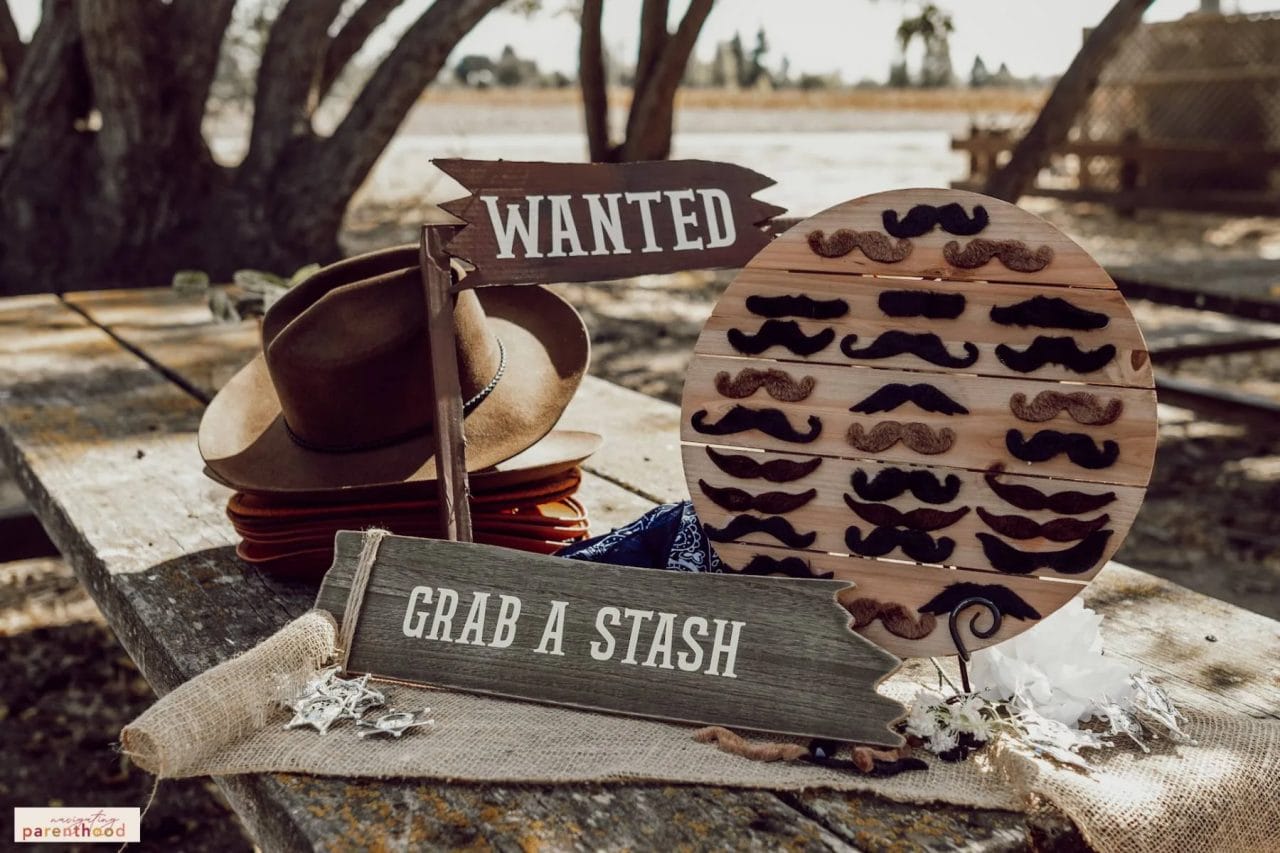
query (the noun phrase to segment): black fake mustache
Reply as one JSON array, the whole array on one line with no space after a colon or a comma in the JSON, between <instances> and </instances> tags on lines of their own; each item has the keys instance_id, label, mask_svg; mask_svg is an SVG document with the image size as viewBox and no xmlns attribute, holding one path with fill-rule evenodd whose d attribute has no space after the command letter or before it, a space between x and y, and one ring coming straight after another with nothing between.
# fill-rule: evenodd
<instances>
[{"instance_id":1,"label":"black fake mustache","mask_svg":"<svg viewBox=\"0 0 1280 853\"><path fill-rule=\"evenodd\" d=\"M990 319L997 324L1025 327L1056 328L1083 331L1102 329L1108 325L1109 317L1105 314L1080 308L1059 297L1038 296L1007 306L993 306L990 310Z\"/></svg>"},{"instance_id":2,"label":"black fake mustache","mask_svg":"<svg viewBox=\"0 0 1280 853\"><path fill-rule=\"evenodd\" d=\"M1085 520L1066 518L1058 518L1042 523L1018 515L996 515L981 507L977 507L977 513L990 528L1000 535L1017 540L1040 538L1056 542L1072 542L1080 540L1103 527L1111 518L1105 513L1093 519Z\"/></svg>"},{"instance_id":3,"label":"black fake mustache","mask_svg":"<svg viewBox=\"0 0 1280 853\"><path fill-rule=\"evenodd\" d=\"M1112 361L1116 353L1116 347L1109 343L1092 350L1082 350L1072 337L1062 337L1038 336L1025 350L1019 351L1006 344L999 344L994 350L1000 362L1011 369L1021 373L1030 373L1048 364L1058 364L1076 373L1089 373L1100 369Z\"/></svg>"},{"instance_id":4,"label":"black fake mustache","mask_svg":"<svg viewBox=\"0 0 1280 853\"><path fill-rule=\"evenodd\" d=\"M845 543L852 553L870 557L884 556L896 548L912 560L924 563L940 563L949 558L955 547L954 540L946 536L935 539L923 531L885 527L876 527L864 539L858 526L849 526L845 533Z\"/></svg>"},{"instance_id":5,"label":"black fake mustache","mask_svg":"<svg viewBox=\"0 0 1280 853\"><path fill-rule=\"evenodd\" d=\"M818 438L822 429L821 419L811 414L807 419L808 431L804 433L797 431L790 423L785 413L778 409L770 408L756 410L742 405L736 405L714 424L705 422L709 412L705 409L695 412L690 423L697 432L712 435L728 435L755 429L779 440L796 443L810 443Z\"/></svg>"},{"instance_id":6,"label":"black fake mustache","mask_svg":"<svg viewBox=\"0 0 1280 853\"><path fill-rule=\"evenodd\" d=\"M897 330L891 330L881 334L872 344L861 349L852 348L858 339L856 334L848 334L841 340L840 349L850 359L876 359L892 357L908 352L934 365L951 368L961 368L971 366L978 359L978 349L972 342L962 344L967 356L959 357L951 355L940 338L935 333L913 333Z\"/></svg>"},{"instance_id":7,"label":"black fake mustache","mask_svg":"<svg viewBox=\"0 0 1280 853\"><path fill-rule=\"evenodd\" d=\"M826 300L816 300L804 294L770 297L759 295L748 296L745 302L747 310L756 315L769 318L788 317L796 317L815 320L827 320L841 317L848 313L849 305L845 300L837 298Z\"/></svg>"},{"instance_id":8,"label":"black fake mustache","mask_svg":"<svg viewBox=\"0 0 1280 853\"><path fill-rule=\"evenodd\" d=\"M968 414L969 410L929 383L909 385L901 383L891 383L880 388L850 408L850 411L868 414L891 411L909 402L928 412L937 412L948 415L961 414Z\"/></svg>"},{"instance_id":9,"label":"black fake mustache","mask_svg":"<svg viewBox=\"0 0 1280 853\"><path fill-rule=\"evenodd\" d=\"M1002 615L1023 620L1038 620L1042 618L1039 612L1016 593L1001 584L979 584L971 582L951 583L927 603L918 608L918 612L939 615L948 615L966 600L974 598L986 599L996 606Z\"/></svg>"},{"instance_id":10,"label":"black fake mustache","mask_svg":"<svg viewBox=\"0 0 1280 853\"><path fill-rule=\"evenodd\" d=\"M930 504L943 504L955 499L961 487L961 480L956 474L948 474L943 482L932 472L924 469L883 468L870 481L865 470L859 468L854 470L851 479L852 488L859 496L868 501L889 501L908 491L917 499Z\"/></svg>"},{"instance_id":11,"label":"black fake mustache","mask_svg":"<svg viewBox=\"0 0 1280 853\"><path fill-rule=\"evenodd\" d=\"M829 346L834 339L835 333L832 328L827 328L811 336L805 335L795 320L771 320L765 321L756 333L748 334L737 328L730 329L727 333L727 338L733 349L746 354L757 355L774 346L782 346L794 354L806 357L814 354Z\"/></svg>"},{"instance_id":12,"label":"black fake mustache","mask_svg":"<svg viewBox=\"0 0 1280 853\"><path fill-rule=\"evenodd\" d=\"M1006 432L1006 447L1013 456L1026 462L1044 462L1064 452L1074 465L1091 470L1104 469L1114 464L1119 455L1119 446L1114 440L1105 440L1100 449L1090 436L1080 433L1064 433L1054 430L1039 430L1030 439L1025 438L1020 430L1011 429Z\"/></svg>"},{"instance_id":13,"label":"black fake mustache","mask_svg":"<svg viewBox=\"0 0 1280 853\"><path fill-rule=\"evenodd\" d=\"M753 495L741 489L730 487L721 488L712 486L703 480L699 480L698 484L702 492L717 505L724 509L734 512L744 512L752 510L772 515L779 515L798 509L811 501L818 494L815 488L796 494L774 491Z\"/></svg>"},{"instance_id":14,"label":"black fake mustache","mask_svg":"<svg viewBox=\"0 0 1280 853\"><path fill-rule=\"evenodd\" d=\"M1031 512L1045 510L1064 515L1077 515L1096 511L1114 501L1117 494L1113 491L1097 494L1092 494L1076 491L1064 491L1048 494L1028 485L1000 483L996 478L1002 471L998 468L993 468L986 473L985 480L991 491L1004 501L1020 509Z\"/></svg>"},{"instance_id":15,"label":"black fake mustache","mask_svg":"<svg viewBox=\"0 0 1280 853\"><path fill-rule=\"evenodd\" d=\"M779 516L759 517L745 514L735 516L723 528L716 528L709 524L704 524L704 530L709 539L716 542L733 542L753 533L761 532L771 536L783 544L793 548L805 549L811 546L816 539L817 533L813 531L803 534L796 531L789 521Z\"/></svg>"},{"instance_id":16,"label":"black fake mustache","mask_svg":"<svg viewBox=\"0 0 1280 853\"><path fill-rule=\"evenodd\" d=\"M859 503L846 493L844 499L848 507L863 520L878 527L904 527L915 530L930 532L949 527L967 514L971 510L967 506L948 511L920 507L904 512L895 507L882 503Z\"/></svg>"},{"instance_id":17,"label":"black fake mustache","mask_svg":"<svg viewBox=\"0 0 1280 853\"><path fill-rule=\"evenodd\" d=\"M961 236L970 236L981 232L989 223L989 217L983 205L975 205L972 216L967 214L961 204L952 202L941 206L922 204L913 206L901 220L896 210L886 210L882 212L882 224L888 233L897 238L914 238L928 233L940 225L945 232Z\"/></svg>"},{"instance_id":18,"label":"black fake mustache","mask_svg":"<svg viewBox=\"0 0 1280 853\"><path fill-rule=\"evenodd\" d=\"M922 317L930 319L954 319L964 312L966 300L962 294L953 294L929 291L898 290L882 292L878 298L879 309L886 315L893 317Z\"/></svg>"},{"instance_id":19,"label":"black fake mustache","mask_svg":"<svg viewBox=\"0 0 1280 853\"><path fill-rule=\"evenodd\" d=\"M814 472L822 463L823 457L815 457L802 462L785 459L778 459L762 462L745 455L723 454L708 446L705 453L720 470L739 479L763 479L769 482L778 483L789 482L800 479Z\"/></svg>"},{"instance_id":20,"label":"black fake mustache","mask_svg":"<svg viewBox=\"0 0 1280 853\"><path fill-rule=\"evenodd\" d=\"M740 569L725 564L726 569L745 575L765 576L778 574L801 579L829 579L833 577L833 572L829 571L816 573L812 571L809 562L798 557L788 557L780 559L762 554L756 554L748 564Z\"/></svg>"},{"instance_id":21,"label":"black fake mustache","mask_svg":"<svg viewBox=\"0 0 1280 853\"><path fill-rule=\"evenodd\" d=\"M1102 530L1091 534L1075 545L1059 551L1026 552L1012 547L995 536L985 533L976 533L977 538L981 541L984 553L993 567L1002 573L1022 575L1029 574L1041 568L1050 569L1061 574L1078 574L1088 571L1098 563L1112 534L1113 530Z\"/></svg>"}]
</instances>

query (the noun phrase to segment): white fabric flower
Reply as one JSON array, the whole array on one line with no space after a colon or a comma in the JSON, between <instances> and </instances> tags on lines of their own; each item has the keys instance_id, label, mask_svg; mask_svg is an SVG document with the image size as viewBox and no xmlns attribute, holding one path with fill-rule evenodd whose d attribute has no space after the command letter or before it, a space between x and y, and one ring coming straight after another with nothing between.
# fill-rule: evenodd
<instances>
[{"instance_id":1,"label":"white fabric flower","mask_svg":"<svg viewBox=\"0 0 1280 853\"><path fill-rule=\"evenodd\" d=\"M958 735L954 730L947 728L940 728L931 736L928 743L928 747L933 753L938 754L950 751L958 745Z\"/></svg>"},{"instance_id":2,"label":"white fabric flower","mask_svg":"<svg viewBox=\"0 0 1280 853\"><path fill-rule=\"evenodd\" d=\"M1103 655L1103 647L1099 629L1103 617L1087 608L1076 598L1031 628L1011 639L972 654L970 674L974 689L989 699L1008 700L1071 727L1100 713L1106 704L1129 702L1134 691L1130 679L1136 668Z\"/></svg>"},{"instance_id":3,"label":"white fabric flower","mask_svg":"<svg viewBox=\"0 0 1280 853\"><path fill-rule=\"evenodd\" d=\"M982 698L976 695L970 695L962 698L952 706L950 722L953 728L958 732L969 733L978 740L985 741L990 739L992 732L991 721L982 713L987 704Z\"/></svg>"},{"instance_id":4,"label":"white fabric flower","mask_svg":"<svg viewBox=\"0 0 1280 853\"><path fill-rule=\"evenodd\" d=\"M913 700L905 722L907 732L923 739L929 739L938 731L938 725L937 717L943 702L942 698L928 691L921 691Z\"/></svg>"}]
</instances>

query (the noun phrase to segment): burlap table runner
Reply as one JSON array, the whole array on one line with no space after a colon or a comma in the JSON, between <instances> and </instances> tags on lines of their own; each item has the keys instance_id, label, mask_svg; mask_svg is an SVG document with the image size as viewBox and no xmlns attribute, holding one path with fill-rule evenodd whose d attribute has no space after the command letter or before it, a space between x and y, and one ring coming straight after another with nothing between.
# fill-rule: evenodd
<instances>
[{"instance_id":1,"label":"burlap table runner","mask_svg":"<svg viewBox=\"0 0 1280 853\"><path fill-rule=\"evenodd\" d=\"M330 615L314 611L296 620L257 647L206 672L161 699L122 732L123 747L139 766L163 778L266 772L292 772L334 776L435 778L448 781L546 783L655 781L783 790L818 788L872 792L897 801L925 803L939 801L977 808L1025 809L1038 794L1055 803L1075 821L1091 844L1101 851L1195 850L1275 850L1280 822L1280 727L1273 721L1193 715L1186 729L1201 745L1177 747L1162 741L1150 757L1128 747L1088 754L1097 767L1088 776L1025 757L1012 749L989 749L962 763L950 764L930 758L930 769L878 780L806 764L752 762L691 740L691 727L444 691L391 686L391 699L401 711L431 706L437 728L394 739L357 739L348 726L325 735L281 728L290 715L277 704L334 654L337 631ZM907 701L912 685L889 681L882 690Z\"/></svg>"}]
</instances>

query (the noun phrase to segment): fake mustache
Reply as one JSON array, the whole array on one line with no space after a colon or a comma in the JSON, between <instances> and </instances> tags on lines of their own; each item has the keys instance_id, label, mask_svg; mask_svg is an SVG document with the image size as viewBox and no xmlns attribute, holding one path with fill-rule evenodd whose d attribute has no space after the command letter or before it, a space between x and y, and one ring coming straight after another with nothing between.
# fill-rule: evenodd
<instances>
[{"instance_id":1,"label":"fake mustache","mask_svg":"<svg viewBox=\"0 0 1280 853\"><path fill-rule=\"evenodd\" d=\"M949 615L961 604L969 599L976 598L986 599L996 606L1002 615L1023 620L1038 620L1042 618L1037 610L1009 588L999 584L979 584L971 582L960 582L949 585L928 602L919 608L917 612L939 615Z\"/></svg>"},{"instance_id":2,"label":"fake mustache","mask_svg":"<svg viewBox=\"0 0 1280 853\"><path fill-rule=\"evenodd\" d=\"M882 292L878 298L878 306L886 316L897 317L922 317L930 319L954 319L964 312L966 301L964 295L927 291L898 290Z\"/></svg>"},{"instance_id":3,"label":"fake mustache","mask_svg":"<svg viewBox=\"0 0 1280 853\"><path fill-rule=\"evenodd\" d=\"M975 205L972 216L967 214L961 204L952 202L941 206L922 204L913 206L901 220L896 210L886 210L882 212L882 224L889 234L898 238L910 238L922 236L932 231L935 226L941 226L944 231L961 236L971 236L980 232L989 224L988 213L982 205Z\"/></svg>"},{"instance_id":4,"label":"fake mustache","mask_svg":"<svg viewBox=\"0 0 1280 853\"><path fill-rule=\"evenodd\" d=\"M972 342L963 343L966 356L952 356L940 338L935 333L913 333L897 330L891 330L881 334L872 344L861 349L853 349L858 339L857 334L849 334L842 339L840 347L845 356L852 359L877 359L893 357L907 352L923 360L941 367L960 368L971 366L978 359L978 349Z\"/></svg>"},{"instance_id":5,"label":"fake mustache","mask_svg":"<svg viewBox=\"0 0 1280 853\"><path fill-rule=\"evenodd\" d=\"M805 335L795 320L770 320L765 321L756 333L748 334L737 328L731 328L727 333L727 338L731 346L737 351L751 355L757 355L774 346L781 346L793 353L805 357L815 354L830 345L836 334L832 328L827 328L811 336Z\"/></svg>"},{"instance_id":6,"label":"fake mustache","mask_svg":"<svg viewBox=\"0 0 1280 853\"><path fill-rule=\"evenodd\" d=\"M924 423L914 422L883 421L874 425L868 433L859 423L852 423L846 433L846 441L856 449L869 453L879 453L891 447L900 441L911 450L926 455L935 455L947 452L954 444L957 435L951 428L944 427L936 431Z\"/></svg>"},{"instance_id":7,"label":"fake mustache","mask_svg":"<svg viewBox=\"0 0 1280 853\"><path fill-rule=\"evenodd\" d=\"M804 579L829 579L833 577L832 571L816 573L812 571L809 562L798 557L775 558L764 554L756 554L741 570L725 564L726 569L745 575L765 576L772 575L783 575L788 577Z\"/></svg>"},{"instance_id":8,"label":"fake mustache","mask_svg":"<svg viewBox=\"0 0 1280 853\"><path fill-rule=\"evenodd\" d=\"M909 402L928 412L937 412L948 415L961 414L968 414L969 410L929 383L909 385L901 383L891 383L880 388L850 408L851 412L870 414L891 411Z\"/></svg>"},{"instance_id":9,"label":"fake mustache","mask_svg":"<svg viewBox=\"0 0 1280 853\"><path fill-rule=\"evenodd\" d=\"M1073 338L1038 336L1025 350L1019 351L1006 344L999 344L995 349L995 353L1000 362L1011 369L1021 373L1030 373L1048 364L1058 364L1076 373L1089 373L1100 369L1112 361L1117 350L1113 344L1105 344L1093 350L1082 350Z\"/></svg>"},{"instance_id":10,"label":"fake mustache","mask_svg":"<svg viewBox=\"0 0 1280 853\"><path fill-rule=\"evenodd\" d=\"M750 396L761 387L765 388L770 397L781 402L799 402L805 400L812 392L817 381L811 376L806 376L797 381L790 374L778 369L759 370L754 368L744 368L735 376L731 377L727 371L718 372L714 381L717 391L723 396L730 398L745 398Z\"/></svg>"},{"instance_id":11,"label":"fake mustache","mask_svg":"<svg viewBox=\"0 0 1280 853\"><path fill-rule=\"evenodd\" d=\"M1114 464L1119 455L1119 446L1114 440L1105 440L1100 449L1088 435L1077 433L1064 433L1054 430L1040 430L1029 439L1025 438L1020 430L1010 429L1006 434L1006 447L1013 456L1026 462L1044 462L1064 452L1073 464L1091 470L1104 469Z\"/></svg>"},{"instance_id":12,"label":"fake mustache","mask_svg":"<svg viewBox=\"0 0 1280 853\"><path fill-rule=\"evenodd\" d=\"M927 533L916 530L903 530L887 527L876 527L864 539L858 526L849 526L845 533L845 543L852 553L870 557L884 556L896 548L912 560L924 563L940 563L946 560L954 550L955 541L948 537L940 537L936 540Z\"/></svg>"},{"instance_id":13,"label":"fake mustache","mask_svg":"<svg viewBox=\"0 0 1280 853\"><path fill-rule=\"evenodd\" d=\"M1038 393L1029 404L1024 393L1018 392L1010 397L1010 409L1017 418L1030 422L1043 422L1051 420L1065 409L1074 421L1083 425L1107 425L1118 419L1123 410L1123 402L1115 397L1103 404L1095 394L1082 391L1066 393L1046 389Z\"/></svg>"},{"instance_id":14,"label":"fake mustache","mask_svg":"<svg viewBox=\"0 0 1280 853\"><path fill-rule=\"evenodd\" d=\"M1101 329L1108 325L1109 319L1106 314L1082 309L1059 297L1038 296L1007 306L993 306L990 310L990 319L997 324L1009 326L1053 328L1083 331Z\"/></svg>"},{"instance_id":15,"label":"fake mustache","mask_svg":"<svg viewBox=\"0 0 1280 853\"><path fill-rule=\"evenodd\" d=\"M977 513L988 527L1003 536L1017 540L1040 538L1056 542L1070 542L1080 540L1104 526L1110 520L1108 513L1089 520L1083 520L1067 518L1057 518L1042 524L1026 517L1014 515L995 515L978 506Z\"/></svg>"},{"instance_id":16,"label":"fake mustache","mask_svg":"<svg viewBox=\"0 0 1280 853\"><path fill-rule=\"evenodd\" d=\"M998 258L1005 267L1016 272L1031 273L1040 271L1052 261L1055 252L1045 244L1034 250L1021 240L1003 240L995 241L976 237L962 248L957 241L950 241L943 246L943 256L947 263L956 268L971 269L983 266L993 258Z\"/></svg>"},{"instance_id":17,"label":"fake mustache","mask_svg":"<svg viewBox=\"0 0 1280 853\"><path fill-rule=\"evenodd\" d=\"M791 425L783 411L771 408L757 410L741 405L736 405L714 424L705 422L708 414L705 409L695 412L690 423L697 432L712 435L729 435L754 429L780 440L795 443L810 443L818 438L822 429L821 420L812 414L807 419L808 431L802 434Z\"/></svg>"},{"instance_id":18,"label":"fake mustache","mask_svg":"<svg viewBox=\"0 0 1280 853\"><path fill-rule=\"evenodd\" d=\"M882 263L896 263L906 259L911 253L913 246L910 240L901 239L893 241L883 233L872 231L861 232L848 229L838 229L828 238L822 230L811 231L807 236L808 244L813 252L821 257L836 258L845 256L859 248L868 259Z\"/></svg>"},{"instance_id":19,"label":"fake mustache","mask_svg":"<svg viewBox=\"0 0 1280 853\"><path fill-rule=\"evenodd\" d=\"M996 477L1003 471L998 466L986 472L985 480L989 488L1000 498L1015 507L1030 512L1046 510L1065 515L1077 515L1095 511L1114 501L1116 497L1115 492L1092 494L1075 491L1064 491L1051 494L1047 494L1031 486L1016 484L1001 484Z\"/></svg>"},{"instance_id":20,"label":"fake mustache","mask_svg":"<svg viewBox=\"0 0 1280 853\"><path fill-rule=\"evenodd\" d=\"M709 524L704 524L704 531L709 539L716 542L733 542L753 533L761 532L767 534L787 546L800 549L808 548L816 539L816 531L801 534L784 518L777 516L762 518L750 515L737 515L721 528L716 528Z\"/></svg>"},{"instance_id":21,"label":"fake mustache","mask_svg":"<svg viewBox=\"0 0 1280 853\"><path fill-rule=\"evenodd\" d=\"M707 446L706 452L711 461L722 471L738 479L763 479L769 482L782 483L801 479L813 472L822 464L823 457L815 457L802 462L785 459L778 459L762 462L745 455L725 454Z\"/></svg>"},{"instance_id":22,"label":"fake mustache","mask_svg":"<svg viewBox=\"0 0 1280 853\"><path fill-rule=\"evenodd\" d=\"M840 318L849 312L849 305L845 300L837 298L826 300L816 300L804 294L769 297L760 295L749 295L745 302L747 310L756 315L769 318L794 317L815 320L826 320Z\"/></svg>"},{"instance_id":23,"label":"fake mustache","mask_svg":"<svg viewBox=\"0 0 1280 853\"><path fill-rule=\"evenodd\" d=\"M698 484L702 492L719 507L734 512L744 512L752 510L772 515L784 514L804 506L818 494L815 488L796 494L774 491L753 495L741 489L730 487L715 487L700 479Z\"/></svg>"},{"instance_id":24,"label":"fake mustache","mask_svg":"<svg viewBox=\"0 0 1280 853\"><path fill-rule=\"evenodd\" d=\"M892 506L881 503L859 503L846 493L843 498L848 507L863 520L878 527L902 527L927 532L931 532L951 526L968 513L970 508L966 506L948 511L926 508L917 508L904 512Z\"/></svg>"},{"instance_id":25,"label":"fake mustache","mask_svg":"<svg viewBox=\"0 0 1280 853\"><path fill-rule=\"evenodd\" d=\"M977 532L976 537L981 541L984 553L993 567L1002 573L1024 575L1041 568L1050 569L1061 574L1078 574L1089 570L1098 563L1113 532L1109 530L1102 530L1091 534L1075 545L1058 551L1027 552L1014 548L991 534Z\"/></svg>"},{"instance_id":26,"label":"fake mustache","mask_svg":"<svg viewBox=\"0 0 1280 853\"><path fill-rule=\"evenodd\" d=\"M855 630L863 628L878 619L889 633L904 639L917 640L928 636L936 628L936 617L932 614L914 614L904 605L892 602L883 603L874 598L860 597L845 601L838 594L837 599L851 616L850 627Z\"/></svg>"},{"instance_id":27,"label":"fake mustache","mask_svg":"<svg viewBox=\"0 0 1280 853\"><path fill-rule=\"evenodd\" d=\"M947 503L956 497L961 487L961 481L956 474L948 474L944 481L939 481L936 475L930 470L889 468L882 469L869 482L866 470L856 468L851 477L852 488L860 497L870 501L889 501L908 491L917 499L930 504Z\"/></svg>"}]
</instances>

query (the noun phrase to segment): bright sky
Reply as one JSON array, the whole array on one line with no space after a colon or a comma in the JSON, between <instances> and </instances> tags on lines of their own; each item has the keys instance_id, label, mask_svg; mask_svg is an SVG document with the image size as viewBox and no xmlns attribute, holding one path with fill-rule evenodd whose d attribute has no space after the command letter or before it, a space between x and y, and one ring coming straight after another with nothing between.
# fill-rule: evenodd
<instances>
[{"instance_id":1,"label":"bright sky","mask_svg":"<svg viewBox=\"0 0 1280 853\"><path fill-rule=\"evenodd\" d=\"M895 55L894 33L905 12L917 8L916 0L718 0L702 31L696 52L703 59L710 58L716 44L740 31L749 47L756 31L763 24L771 46L768 63L774 67L784 54L790 59L793 73L840 71L848 83L868 77L882 81ZM1080 46L1083 29L1099 22L1114 0L938 0L940 6L952 14L956 29L951 42L954 68L965 75L978 53L993 71L1003 60L1017 76L1060 74ZM494 55L511 43L521 56L535 59L544 70L572 74L576 67L577 29L566 0L543 0L543 10L530 17L501 10L491 14L461 42L452 59L471 53ZM604 35L610 49L634 59L641 0L612 0L605 4ZM1173 20L1199 7L1199 0L1157 0L1147 15L1148 20ZM29 36L39 16L40 0L10 0L20 31ZM1256 12L1280 8L1280 0L1222 0L1223 12ZM387 28L404 27L431 0L406 0ZM688 3L674 0L672 25Z\"/></svg>"}]
</instances>

